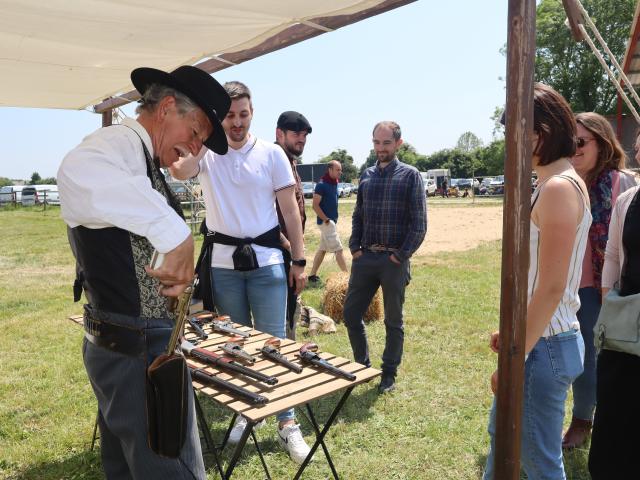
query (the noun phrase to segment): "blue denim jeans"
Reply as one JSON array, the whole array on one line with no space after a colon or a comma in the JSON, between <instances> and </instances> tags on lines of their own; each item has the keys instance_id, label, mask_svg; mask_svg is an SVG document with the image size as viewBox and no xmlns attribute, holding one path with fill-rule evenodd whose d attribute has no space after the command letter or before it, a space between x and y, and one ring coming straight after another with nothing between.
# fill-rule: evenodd
<instances>
[{"instance_id":1,"label":"blue denim jeans","mask_svg":"<svg viewBox=\"0 0 640 480\"><path fill-rule=\"evenodd\" d=\"M230 315L232 321L247 326L251 327L279 338L286 338L287 281L285 274L284 264L278 264L261 267L255 270L245 271L213 267L211 270L214 299L218 313ZM282 421L294 418L294 410L278 413L277 420Z\"/></svg>"},{"instance_id":2,"label":"blue denim jeans","mask_svg":"<svg viewBox=\"0 0 640 480\"><path fill-rule=\"evenodd\" d=\"M584 344L580 332L572 331L547 338L541 338L529 354L525 364L523 407L521 434L521 464L529 480L560 480L566 478L564 470L561 444L565 403L569 388L576 377L581 374L583 368ZM494 397L488 428L491 440L490 450L487 459L483 480L494 480L495 457L496 402Z\"/></svg>"},{"instance_id":3,"label":"blue denim jeans","mask_svg":"<svg viewBox=\"0 0 640 480\"><path fill-rule=\"evenodd\" d=\"M593 287L587 287L579 289L579 294L581 306L577 314L585 345L584 366L584 372L573 382L573 397L574 401L573 410L573 416L580 419L587 420L592 420L596 402L596 350L594 342L594 327L600 312L601 306L601 298L599 290Z\"/></svg>"}]
</instances>

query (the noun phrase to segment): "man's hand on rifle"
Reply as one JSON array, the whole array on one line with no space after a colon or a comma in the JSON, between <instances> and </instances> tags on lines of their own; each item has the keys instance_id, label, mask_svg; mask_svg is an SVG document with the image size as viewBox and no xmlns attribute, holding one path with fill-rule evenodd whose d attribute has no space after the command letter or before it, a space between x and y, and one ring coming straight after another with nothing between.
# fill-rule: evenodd
<instances>
[{"instance_id":1,"label":"man's hand on rifle","mask_svg":"<svg viewBox=\"0 0 640 480\"><path fill-rule=\"evenodd\" d=\"M184 241L175 248L164 255L164 259L162 263L159 267L152 269L148 266L145 267L146 272L151 276L158 279L160 283L160 288L159 293L164 296L171 297L177 297L192 283L194 275L194 243L193 238L190 234Z\"/></svg>"}]
</instances>

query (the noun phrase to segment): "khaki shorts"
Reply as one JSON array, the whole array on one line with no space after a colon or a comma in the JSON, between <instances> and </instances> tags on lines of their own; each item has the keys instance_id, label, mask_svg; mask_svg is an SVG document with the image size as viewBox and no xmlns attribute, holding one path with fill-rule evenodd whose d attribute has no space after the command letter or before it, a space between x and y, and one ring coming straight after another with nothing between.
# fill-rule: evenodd
<instances>
[{"instance_id":1,"label":"khaki shorts","mask_svg":"<svg viewBox=\"0 0 640 480\"><path fill-rule=\"evenodd\" d=\"M320 230L320 237L319 250L325 251L331 253L339 251L343 249L342 245L337 232L336 224L332 220L328 223L323 223L318 226Z\"/></svg>"}]
</instances>

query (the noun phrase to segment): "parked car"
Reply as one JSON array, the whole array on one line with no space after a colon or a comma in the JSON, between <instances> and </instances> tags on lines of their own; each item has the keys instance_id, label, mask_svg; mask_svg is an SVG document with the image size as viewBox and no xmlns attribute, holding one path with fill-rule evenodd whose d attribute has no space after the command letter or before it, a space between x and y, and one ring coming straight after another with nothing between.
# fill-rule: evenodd
<instances>
[{"instance_id":1,"label":"parked car","mask_svg":"<svg viewBox=\"0 0 640 480\"><path fill-rule=\"evenodd\" d=\"M342 198L343 197L350 197L352 192L350 185L350 184L341 182L340 184L339 182L337 188L338 192L338 196Z\"/></svg>"},{"instance_id":2,"label":"parked car","mask_svg":"<svg viewBox=\"0 0 640 480\"><path fill-rule=\"evenodd\" d=\"M21 192L24 186L20 185L12 185L8 186L5 186L0 189L0 204L5 203L9 203L13 202L20 203L21 199Z\"/></svg>"},{"instance_id":3,"label":"parked car","mask_svg":"<svg viewBox=\"0 0 640 480\"><path fill-rule=\"evenodd\" d=\"M305 198L312 198L314 193L315 187L315 182L302 182L302 186L303 194Z\"/></svg>"},{"instance_id":4,"label":"parked car","mask_svg":"<svg viewBox=\"0 0 640 480\"><path fill-rule=\"evenodd\" d=\"M479 193L482 195L488 195L489 193L488 189L490 184L493 179L493 177L485 177L480 184L479 189Z\"/></svg>"},{"instance_id":5,"label":"parked car","mask_svg":"<svg viewBox=\"0 0 640 480\"><path fill-rule=\"evenodd\" d=\"M39 202L37 190L35 186L26 186L22 189L21 196L21 203L23 206L34 205Z\"/></svg>"},{"instance_id":6,"label":"parked car","mask_svg":"<svg viewBox=\"0 0 640 480\"><path fill-rule=\"evenodd\" d=\"M168 182L168 186L169 186L172 192L178 201L183 202L189 201L189 191L185 185L181 182L177 181Z\"/></svg>"},{"instance_id":7,"label":"parked car","mask_svg":"<svg viewBox=\"0 0 640 480\"><path fill-rule=\"evenodd\" d=\"M356 184L350 183L349 184L351 188L351 192L354 194L357 194L358 189Z\"/></svg>"},{"instance_id":8,"label":"parked car","mask_svg":"<svg viewBox=\"0 0 640 480\"><path fill-rule=\"evenodd\" d=\"M504 192L504 175L499 175L492 180L488 188L489 194L496 195L505 193Z\"/></svg>"}]
</instances>

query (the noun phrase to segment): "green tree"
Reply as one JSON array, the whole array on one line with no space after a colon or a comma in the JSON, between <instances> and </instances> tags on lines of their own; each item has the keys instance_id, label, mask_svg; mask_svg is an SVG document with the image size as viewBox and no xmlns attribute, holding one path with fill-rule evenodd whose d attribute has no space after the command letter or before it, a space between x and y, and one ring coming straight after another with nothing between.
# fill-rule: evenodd
<instances>
[{"instance_id":1,"label":"green tree","mask_svg":"<svg viewBox=\"0 0 640 480\"><path fill-rule=\"evenodd\" d=\"M41 180L41 177L38 172L33 172L31 176L31 179L29 183L30 185L34 185L38 184Z\"/></svg>"},{"instance_id":2,"label":"green tree","mask_svg":"<svg viewBox=\"0 0 640 480\"><path fill-rule=\"evenodd\" d=\"M377 159L377 155L373 149L371 149L367 158L364 163L360 166L359 173L359 175L363 175L362 174L366 168L370 167L376 164Z\"/></svg>"},{"instance_id":3,"label":"green tree","mask_svg":"<svg viewBox=\"0 0 640 480\"><path fill-rule=\"evenodd\" d=\"M502 138L493 141L488 145L477 150L476 152L478 163L482 166L477 171L476 175L480 176L489 175L498 175L503 174L504 170L505 152L505 140Z\"/></svg>"},{"instance_id":4,"label":"green tree","mask_svg":"<svg viewBox=\"0 0 640 480\"><path fill-rule=\"evenodd\" d=\"M460 136L458 140L455 148L464 152L471 152L483 145L481 139L477 137L473 132L467 131Z\"/></svg>"},{"instance_id":5,"label":"green tree","mask_svg":"<svg viewBox=\"0 0 640 480\"><path fill-rule=\"evenodd\" d=\"M339 160L342 166L342 172L341 181L347 183L351 182L358 177L358 168L355 166L353 157L344 149L336 149L326 156L321 158L318 162L323 163L327 163L332 160Z\"/></svg>"},{"instance_id":6,"label":"green tree","mask_svg":"<svg viewBox=\"0 0 640 480\"><path fill-rule=\"evenodd\" d=\"M55 177L48 177L40 180L40 184L47 185L56 185L57 183L57 181Z\"/></svg>"},{"instance_id":7,"label":"green tree","mask_svg":"<svg viewBox=\"0 0 640 480\"><path fill-rule=\"evenodd\" d=\"M11 185L13 185L13 183L10 178L4 177L0 177L0 187Z\"/></svg>"},{"instance_id":8,"label":"green tree","mask_svg":"<svg viewBox=\"0 0 640 480\"><path fill-rule=\"evenodd\" d=\"M572 106L574 112L595 111L602 114L611 113L615 108L616 91L604 70L586 42L576 43L573 39L570 30L564 26L566 15L561 0L541 0L537 8L536 31L536 48L535 71L536 80L548 84L560 92ZM582 4L618 61L622 61L636 5L636 0L582 0Z\"/></svg>"}]
</instances>

